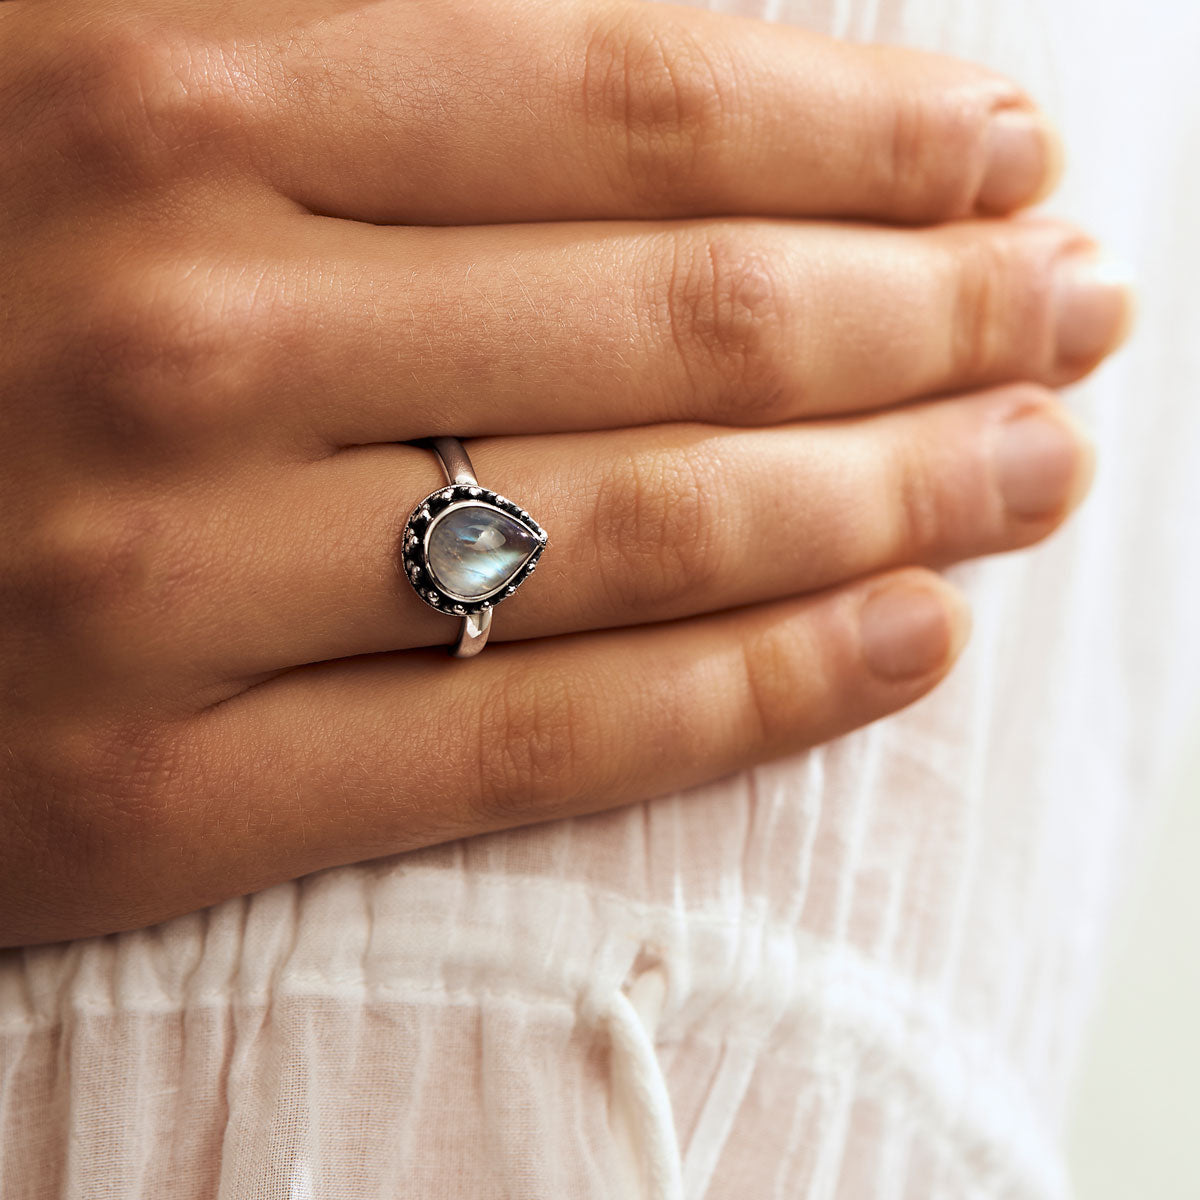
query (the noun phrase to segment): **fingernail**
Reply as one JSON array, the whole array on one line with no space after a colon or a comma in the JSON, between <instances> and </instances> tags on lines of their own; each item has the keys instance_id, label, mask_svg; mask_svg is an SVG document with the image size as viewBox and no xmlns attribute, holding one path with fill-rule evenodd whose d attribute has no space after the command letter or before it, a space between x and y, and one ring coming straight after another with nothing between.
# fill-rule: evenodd
<instances>
[{"instance_id":1,"label":"fingernail","mask_svg":"<svg viewBox=\"0 0 1200 1200\"><path fill-rule=\"evenodd\" d=\"M1010 513L1023 518L1043 517L1059 512L1068 502L1077 485L1083 449L1079 435L1062 421L1040 409L1021 412L997 425L993 450L996 478L1001 494Z\"/></svg>"},{"instance_id":2,"label":"fingernail","mask_svg":"<svg viewBox=\"0 0 1200 1200\"><path fill-rule=\"evenodd\" d=\"M945 600L929 587L902 583L892 583L874 592L864 604L860 614L862 649L867 666L876 675L888 680L898 681L924 676L942 666L950 655L955 641L954 631Z\"/></svg>"},{"instance_id":3,"label":"fingernail","mask_svg":"<svg viewBox=\"0 0 1200 1200\"><path fill-rule=\"evenodd\" d=\"M977 207L988 212L1007 212L1019 206L1036 203L1052 191L1061 177L1063 157L1061 141L1056 131L1040 115L1021 109L1001 109L992 116L986 135L986 168L977 198Z\"/></svg>"},{"instance_id":4,"label":"fingernail","mask_svg":"<svg viewBox=\"0 0 1200 1200\"><path fill-rule=\"evenodd\" d=\"M1055 321L1057 358L1060 366L1077 367L1094 362L1123 341L1132 323L1133 298L1127 269L1115 260L1089 251L1070 253L1059 262L1055 284Z\"/></svg>"}]
</instances>

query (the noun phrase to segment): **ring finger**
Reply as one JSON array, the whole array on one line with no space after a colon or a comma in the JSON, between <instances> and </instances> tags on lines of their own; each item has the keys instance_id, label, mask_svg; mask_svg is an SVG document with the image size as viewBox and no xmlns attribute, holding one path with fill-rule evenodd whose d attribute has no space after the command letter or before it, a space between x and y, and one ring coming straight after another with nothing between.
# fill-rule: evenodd
<instances>
[{"instance_id":1,"label":"ring finger","mask_svg":"<svg viewBox=\"0 0 1200 1200\"><path fill-rule=\"evenodd\" d=\"M1025 384L952 400L935 400L882 414L749 430L683 423L597 433L479 439L467 444L480 482L525 507L550 534L536 574L499 608L491 638L500 641L666 620L809 592L900 564L939 564L1022 546L1044 537L1062 520L1086 488L1090 455L1076 426L1050 392ZM354 448L314 463L296 464L247 506L245 480L230 485L238 499L220 506L223 520L237 523L221 541L223 561L209 561L168 599L148 590L142 599L191 634L162 643L193 646L201 673L234 682L307 662L449 643L457 625L419 600L402 573L399 538L412 506L444 481L434 455L423 447L379 445ZM188 569L165 564L155 577L178 581ZM146 629L150 614L130 609L127 620ZM181 561L195 539L175 539Z\"/></svg>"}]
</instances>

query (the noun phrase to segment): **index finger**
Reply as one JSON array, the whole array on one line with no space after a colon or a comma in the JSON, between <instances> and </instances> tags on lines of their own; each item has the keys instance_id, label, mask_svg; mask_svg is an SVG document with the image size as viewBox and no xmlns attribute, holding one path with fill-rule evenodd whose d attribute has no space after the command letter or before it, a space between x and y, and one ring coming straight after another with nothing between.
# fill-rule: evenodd
<instances>
[{"instance_id":1,"label":"index finger","mask_svg":"<svg viewBox=\"0 0 1200 1200\"><path fill-rule=\"evenodd\" d=\"M852 216L918 223L1009 210L1039 198L1054 183L1059 155L1056 136L1031 101L1014 83L977 66L939 55L900 47L854 44L793 27L668 4L623 0L615 3L505 3L476 6L450 30L426 8L414 38L409 4L376 6L378 25L354 40L355 63L318 115L283 112L271 142L278 186L317 211L372 220L464 223L577 218L665 217L738 214Z\"/></svg>"},{"instance_id":2,"label":"index finger","mask_svg":"<svg viewBox=\"0 0 1200 1200\"><path fill-rule=\"evenodd\" d=\"M181 120L179 151L234 160L313 212L382 223L465 224L538 220L749 215L852 217L921 223L1011 210L1041 198L1057 178L1058 139L1032 101L1015 83L979 66L911 48L856 44L793 27L644 0L502 0L480 5L429 0L383 0L364 8L321 0L277 15L256 6L197 16L186 10L149 22L129 13L89 34L115 88L127 88L130 105L166 106L171 121Z\"/></svg>"}]
</instances>

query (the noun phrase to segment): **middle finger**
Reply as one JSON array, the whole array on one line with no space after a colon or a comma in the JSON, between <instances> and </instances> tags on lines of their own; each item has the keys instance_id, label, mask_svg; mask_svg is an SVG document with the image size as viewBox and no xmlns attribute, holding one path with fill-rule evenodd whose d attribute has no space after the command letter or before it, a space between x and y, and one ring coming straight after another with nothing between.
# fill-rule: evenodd
<instances>
[{"instance_id":1,"label":"middle finger","mask_svg":"<svg viewBox=\"0 0 1200 1200\"><path fill-rule=\"evenodd\" d=\"M228 314L205 320L225 330L211 345L239 364L236 372L195 364L203 411L234 408L258 424L259 442L311 457L351 444L406 441L422 437L564 432L686 421L752 426L878 407L915 398L1025 379L1059 386L1089 371L1120 337L1129 315L1125 291L1096 272L1094 246L1077 228L1050 220L980 221L914 231L826 223L735 220L640 224L610 223L443 230L387 229L305 218L257 262L238 247L227 268L206 271L208 293ZM224 378L239 390L224 407L211 391ZM131 306L117 297L106 310L127 315Z\"/></svg>"}]
</instances>

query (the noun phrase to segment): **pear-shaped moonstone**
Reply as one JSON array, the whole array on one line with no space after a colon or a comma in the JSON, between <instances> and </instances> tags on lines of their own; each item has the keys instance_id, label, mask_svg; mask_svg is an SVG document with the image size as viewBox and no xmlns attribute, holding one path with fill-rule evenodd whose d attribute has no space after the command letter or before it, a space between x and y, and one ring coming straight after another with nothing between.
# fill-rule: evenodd
<instances>
[{"instance_id":1,"label":"pear-shaped moonstone","mask_svg":"<svg viewBox=\"0 0 1200 1200\"><path fill-rule=\"evenodd\" d=\"M435 519L428 532L427 557L429 567L437 583L447 591L463 599L474 600L485 598L506 584L540 545L539 539L526 527L508 514L488 506L469 504L446 511Z\"/></svg>"}]
</instances>

